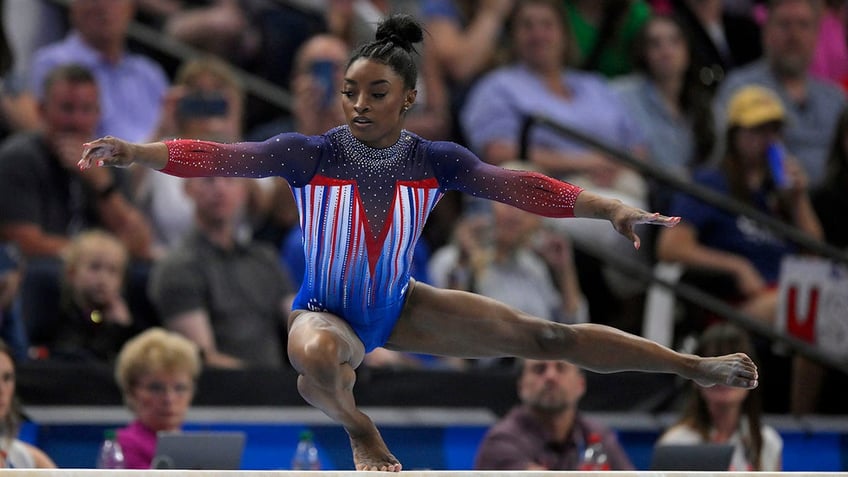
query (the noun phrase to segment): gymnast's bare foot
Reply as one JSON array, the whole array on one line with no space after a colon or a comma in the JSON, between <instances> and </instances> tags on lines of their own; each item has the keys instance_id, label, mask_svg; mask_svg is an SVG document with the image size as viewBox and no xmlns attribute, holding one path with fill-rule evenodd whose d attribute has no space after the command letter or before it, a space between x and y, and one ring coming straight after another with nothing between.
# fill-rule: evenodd
<instances>
[{"instance_id":1,"label":"gymnast's bare foot","mask_svg":"<svg viewBox=\"0 0 848 477\"><path fill-rule=\"evenodd\" d=\"M350 435L351 446L353 453L353 458L356 470L363 471L378 471L399 472L402 467L400 463L390 452L376 428L371 432L356 436Z\"/></svg>"},{"instance_id":2,"label":"gymnast's bare foot","mask_svg":"<svg viewBox=\"0 0 848 477\"><path fill-rule=\"evenodd\" d=\"M743 353L737 353L723 356L701 358L691 379L700 385L706 387L718 384L722 385L752 389L758 385L758 376L757 367L749 357Z\"/></svg>"}]
</instances>

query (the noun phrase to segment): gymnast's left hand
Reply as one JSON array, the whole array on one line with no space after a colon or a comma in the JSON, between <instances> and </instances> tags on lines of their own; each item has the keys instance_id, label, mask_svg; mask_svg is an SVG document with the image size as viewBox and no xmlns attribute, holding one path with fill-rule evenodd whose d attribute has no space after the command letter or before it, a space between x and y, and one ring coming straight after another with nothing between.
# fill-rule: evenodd
<instances>
[{"instance_id":1,"label":"gymnast's left hand","mask_svg":"<svg viewBox=\"0 0 848 477\"><path fill-rule=\"evenodd\" d=\"M107 136L84 144L83 154L77 165L82 170L88 169L95 166L128 167L134 163L134 155L133 144L118 138L111 136Z\"/></svg>"},{"instance_id":2,"label":"gymnast's left hand","mask_svg":"<svg viewBox=\"0 0 848 477\"><path fill-rule=\"evenodd\" d=\"M645 224L660 225L668 227L672 227L676 225L680 222L680 217L670 217L662 215L658 213L652 213L620 203L611 214L610 220L615 230L630 240L631 240L637 250L641 247L641 240L634 230L634 226L638 224Z\"/></svg>"}]
</instances>

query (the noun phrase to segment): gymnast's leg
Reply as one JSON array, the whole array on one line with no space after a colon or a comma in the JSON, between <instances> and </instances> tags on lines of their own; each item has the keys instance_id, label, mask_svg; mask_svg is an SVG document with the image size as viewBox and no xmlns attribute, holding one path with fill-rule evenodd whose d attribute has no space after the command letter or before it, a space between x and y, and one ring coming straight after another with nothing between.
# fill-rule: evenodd
<instances>
[{"instance_id":1,"label":"gymnast's leg","mask_svg":"<svg viewBox=\"0 0 848 477\"><path fill-rule=\"evenodd\" d=\"M565 325L530 316L490 298L466 292L440 289L412 281L404 310L385 347L392 349L466 358L508 356L544 360L566 360L595 372L640 371L672 373L694 380L704 386L719 384L750 388L757 386L757 370L750 358L740 353L725 356L705 358L679 353L649 340L604 325L592 324Z\"/></svg>"},{"instance_id":2,"label":"gymnast's leg","mask_svg":"<svg viewBox=\"0 0 848 477\"><path fill-rule=\"evenodd\" d=\"M401 464L389 451L372 420L357 408L352 391L356 379L355 370L362 362L364 355L364 346L347 323L330 313L300 311L294 311L289 319L288 352L291 363L299 373L297 385L301 396L310 404L319 409L344 427L350 438L356 470L401 471Z\"/></svg>"}]
</instances>

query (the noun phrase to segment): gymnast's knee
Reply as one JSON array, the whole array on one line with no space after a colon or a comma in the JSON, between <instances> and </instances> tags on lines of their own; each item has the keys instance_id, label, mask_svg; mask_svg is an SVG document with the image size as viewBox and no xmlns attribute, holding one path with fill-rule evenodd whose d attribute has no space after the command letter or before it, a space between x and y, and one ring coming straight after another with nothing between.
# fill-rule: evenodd
<instances>
[{"instance_id":1,"label":"gymnast's knee","mask_svg":"<svg viewBox=\"0 0 848 477\"><path fill-rule=\"evenodd\" d=\"M342 360L340 358L340 349L343 344L341 338L334 333L324 330L316 330L305 339L301 340L289 340L288 347L289 358L292 364L299 373L315 377L329 373L337 373Z\"/></svg>"}]
</instances>

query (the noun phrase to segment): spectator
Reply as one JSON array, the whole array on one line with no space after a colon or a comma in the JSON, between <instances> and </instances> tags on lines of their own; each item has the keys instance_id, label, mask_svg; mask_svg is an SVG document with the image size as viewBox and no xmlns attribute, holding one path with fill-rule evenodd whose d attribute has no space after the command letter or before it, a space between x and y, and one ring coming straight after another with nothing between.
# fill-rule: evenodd
<instances>
[{"instance_id":1,"label":"spectator","mask_svg":"<svg viewBox=\"0 0 848 477\"><path fill-rule=\"evenodd\" d=\"M44 132L22 132L10 137L0 147L0 238L16 242L25 256L58 258L75 234L89 226L100 226L115 234L123 241L134 258L150 258L150 229L145 219L118 190L118 182L113 174L99 171L80 171L76 164L82 153L83 143L94 137L101 117L97 83L89 71L77 65L66 65L52 70L45 80L45 94L39 108L44 124Z\"/></svg>"},{"instance_id":2,"label":"spectator","mask_svg":"<svg viewBox=\"0 0 848 477\"><path fill-rule=\"evenodd\" d=\"M12 352L4 342L0 341L0 414L2 421L0 428L0 443L2 447L0 454L0 468L55 468L56 466L49 456L38 448L17 438L22 417L22 413L16 393L16 367Z\"/></svg>"},{"instance_id":3,"label":"spectator","mask_svg":"<svg viewBox=\"0 0 848 477\"><path fill-rule=\"evenodd\" d=\"M846 34L846 21L848 21L848 4L843 0L826 0L815 50L810 71L811 75L817 78L830 81L839 85L844 89L848 88L848 38Z\"/></svg>"},{"instance_id":4,"label":"spectator","mask_svg":"<svg viewBox=\"0 0 848 477\"><path fill-rule=\"evenodd\" d=\"M505 26L514 4L514 0L428 0L422 3L422 15L426 22L425 26L432 38L430 53L435 56L444 74L452 85L461 87L469 85L478 77L495 66Z\"/></svg>"},{"instance_id":5,"label":"spectator","mask_svg":"<svg viewBox=\"0 0 848 477\"><path fill-rule=\"evenodd\" d=\"M39 48L60 39L66 33L65 14L62 7L47 0L6 0L0 3L4 46L3 56L2 84L0 84L0 117L6 132L38 129L39 121L37 104L31 94L27 94L25 85L30 72L33 53Z\"/></svg>"},{"instance_id":6,"label":"spectator","mask_svg":"<svg viewBox=\"0 0 848 477\"><path fill-rule=\"evenodd\" d=\"M331 34L316 34L304 42L298 49L294 55L292 75L290 81L292 97L292 106L290 114L255 128L248 133L248 140L262 141L282 131L294 131L306 134L321 134L343 121L343 113L341 107L341 90L343 69L347 61L349 49L346 43L340 38Z\"/></svg>"},{"instance_id":7,"label":"spectator","mask_svg":"<svg viewBox=\"0 0 848 477\"><path fill-rule=\"evenodd\" d=\"M244 5L248 3L235 0L135 0L142 18L162 31L165 35L216 56L229 59L234 63L241 65L257 54L260 44L259 32L250 20L250 11Z\"/></svg>"},{"instance_id":8,"label":"spectator","mask_svg":"<svg viewBox=\"0 0 848 477\"><path fill-rule=\"evenodd\" d=\"M192 342L178 334L158 328L151 328L128 341L121 350L115 366L115 379L134 418L131 424L117 431L117 439L124 453L126 469L150 469L154 456L158 432L169 432L181 430L194 395L196 381L201 372L201 359L197 348Z\"/></svg>"},{"instance_id":9,"label":"spectator","mask_svg":"<svg viewBox=\"0 0 848 477\"><path fill-rule=\"evenodd\" d=\"M24 268L23 260L17 247L14 243L0 243L0 341L6 343L14 359L19 362L28 358L29 339L22 314L20 292Z\"/></svg>"},{"instance_id":10,"label":"spectator","mask_svg":"<svg viewBox=\"0 0 848 477\"><path fill-rule=\"evenodd\" d=\"M848 171L848 107L841 114L837 123L834 138L830 148L824 181L821 186L813 191L812 196L813 204L823 227L824 235L827 242L837 247L844 249L848 248L848 225L842 218L843 211L848 210Z\"/></svg>"},{"instance_id":11,"label":"spectator","mask_svg":"<svg viewBox=\"0 0 848 477\"><path fill-rule=\"evenodd\" d=\"M33 339L34 344L46 346L51 358L67 360L97 362L112 362L125 342L147 325L142 319L134 317L122 293L128 262L128 254L122 243L112 235L101 230L88 230L77 235L65 252L64 274L59 314L54 321L44 317L35 317L40 324Z\"/></svg>"},{"instance_id":12,"label":"spectator","mask_svg":"<svg viewBox=\"0 0 848 477\"><path fill-rule=\"evenodd\" d=\"M257 367L281 368L285 359L285 318L289 312L292 286L280 266L273 249L238 235L238 224L247 199L247 178L196 178L185 181L186 192L195 204L194 227L177 247L172 249L154 265L149 288L151 299L167 328L177 331L189 338L202 350L205 362L208 366L230 368Z\"/></svg>"},{"instance_id":13,"label":"spectator","mask_svg":"<svg viewBox=\"0 0 848 477\"><path fill-rule=\"evenodd\" d=\"M569 323L588 322L588 313L573 261L571 246L566 237L543 227L540 216L500 203L492 203L488 211L469 214L457 224L453 243L438 250L430 261L430 274L434 286L470 291L494 298L527 313L554 321ZM507 163L504 168L520 170L533 170L523 163Z\"/></svg>"},{"instance_id":14,"label":"spectator","mask_svg":"<svg viewBox=\"0 0 848 477\"><path fill-rule=\"evenodd\" d=\"M12 73L17 81L25 81L30 71L33 54L41 47L59 40L67 33L67 19L63 7L48 0L3 0L2 5L2 25L11 53L13 69Z\"/></svg>"},{"instance_id":15,"label":"spectator","mask_svg":"<svg viewBox=\"0 0 848 477\"><path fill-rule=\"evenodd\" d=\"M243 139L244 101L244 92L240 81L231 67L222 61L211 57L202 57L188 60L181 66L176 75L174 85L166 96L158 134L162 139L178 137L196 137L225 142L237 142ZM186 197L183 179L148 173L143 168L133 169L134 180L137 185L135 200L148 218L153 228L155 243L155 255L160 256L166 251L174 247L191 228L193 213L193 203ZM258 181L250 181L250 205L247 211L250 217L265 215L268 205ZM245 216L244 226L251 225Z\"/></svg>"},{"instance_id":16,"label":"spectator","mask_svg":"<svg viewBox=\"0 0 848 477\"><path fill-rule=\"evenodd\" d=\"M649 149L648 157L656 165L683 178L688 178L692 168L708 159L714 143L713 117L708 93L695 76L696 72L691 61L691 49L682 25L672 17L659 15L651 18L637 37L635 44L635 68L638 73L617 79L612 84L644 130ZM669 191L655 185L652 189L653 207L659 210L667 210Z\"/></svg>"},{"instance_id":17,"label":"spectator","mask_svg":"<svg viewBox=\"0 0 848 477\"><path fill-rule=\"evenodd\" d=\"M562 2L565 6L570 30L573 34L577 50L576 64L582 69L601 73L608 77L612 77L629 73L632 68L629 51L630 47L638 32L651 15L651 7L643 0L569 0Z\"/></svg>"},{"instance_id":18,"label":"spectator","mask_svg":"<svg viewBox=\"0 0 848 477\"><path fill-rule=\"evenodd\" d=\"M750 11L744 14L729 9L725 0L671 0L673 14L680 22L692 48L692 64L695 71L695 79L713 93L730 71L759 59L762 55L762 43L759 26L754 20Z\"/></svg>"},{"instance_id":19,"label":"spectator","mask_svg":"<svg viewBox=\"0 0 848 477\"><path fill-rule=\"evenodd\" d=\"M598 74L569 69L563 60L571 47L561 2L553 0L518 0L512 16L511 31L515 58L512 63L486 74L472 89L462 114L463 128L471 146L486 162L499 165L518 158L522 123L528 115L542 115L558 123L586 133L600 141L644 158L647 150L641 133L624 104ZM544 173L592 189L636 207L645 206L648 198L646 182L638 173L619 164L605 154L585 146L547 128L535 128L530 133L526 158ZM586 220L579 219L572 221L554 221L553 225L568 233L576 244L593 244L633 260L646 260L646 256L616 238L613 230ZM580 276L583 283L599 283L592 289L612 290L614 299L625 299L638 295L642 285L610 267L602 267L603 277L590 281ZM610 303L608 292L598 307L607 307ZM600 312L592 312L593 319L604 321ZM596 303L590 297L590 308Z\"/></svg>"},{"instance_id":20,"label":"spectator","mask_svg":"<svg viewBox=\"0 0 848 477\"><path fill-rule=\"evenodd\" d=\"M844 212L848 206L848 107L842 113L837 124L834 140L831 146L826 169L825 178L821 186L811 192L811 199L815 210L820 220L826 242L843 250L848 249L848 226L842 218ZM803 369L797 369L799 380L793 381L796 385L792 392L793 412L799 415L817 412L827 412L827 407L841 408L845 395L845 377L843 373L830 370L808 359L795 363Z\"/></svg>"},{"instance_id":21,"label":"spectator","mask_svg":"<svg viewBox=\"0 0 848 477\"><path fill-rule=\"evenodd\" d=\"M635 470L613 431L579 413L579 403L586 391L586 382L582 370L575 365L564 361L547 361L527 360L519 362L521 372L518 382L518 392L521 403L510 411L505 417L489 429L478 448L474 466L476 470L577 470L581 456L580 452L592 434L600 434L612 470Z\"/></svg>"},{"instance_id":22,"label":"spectator","mask_svg":"<svg viewBox=\"0 0 848 477\"><path fill-rule=\"evenodd\" d=\"M657 254L661 260L678 262L688 267L697 267L720 271L729 275L735 284L738 296L725 297L735 301L743 312L769 323L774 323L777 303L777 284L781 256L798 251L795 246L749 219L714 207L685 194L677 194L669 211L682 217L681 223L672 230L659 232ZM768 147L780 142L787 116L780 101L774 93L760 86L749 86L739 90L731 99L727 111L727 150L720 165L699 170L693 176L695 182L736 199L799 228L815 238L822 237L821 227L809 199L806 174L793 157L785 157L784 164L788 185L779 189L771 175L767 163Z\"/></svg>"},{"instance_id":23,"label":"spectator","mask_svg":"<svg viewBox=\"0 0 848 477\"><path fill-rule=\"evenodd\" d=\"M458 124L460 113L471 85L483 74L495 67L503 48L503 35L507 21L514 4L514 0L428 0L422 3L421 12L430 40L428 53L433 57L448 91L453 127L452 135L456 141L465 142Z\"/></svg>"},{"instance_id":24,"label":"spectator","mask_svg":"<svg viewBox=\"0 0 848 477\"><path fill-rule=\"evenodd\" d=\"M716 274L706 283L708 291L728 301L742 312L769 325L775 324L778 301L778 282L781 260L785 255L799 252L797 246L745 216L738 216L681 193L675 196L669 212L682 217L681 223L671 233L659 232L656 254L660 260L681 263L689 270ZM810 200L806 175L796 159L788 155L783 161L786 186L778 188L767 164L768 148L780 142L784 125L788 119L779 98L771 91L760 86L748 86L737 91L730 101L727 112L725 136L728 148L719 166L704 168L694 173L693 181L749 205L760 211L797 228L819 240L822 236L821 227ZM765 371L772 379L765 379L765 385L782 384L780 377L792 375L792 380L802 379L802 374L778 371L787 363L768 349L761 353L770 363ZM795 357L795 366L802 366L803 358ZM788 393L775 386L773 394ZM774 397L769 404L777 406L780 401Z\"/></svg>"},{"instance_id":25,"label":"spectator","mask_svg":"<svg viewBox=\"0 0 848 477\"><path fill-rule=\"evenodd\" d=\"M72 0L69 5L69 14L72 30L62 41L48 45L36 51L33 59L29 85L30 90L40 101L45 95L44 79L55 67L71 63L79 63L92 71L100 88L100 104L103 113L97 124L97 135L107 134L144 140L152 139L160 114L162 101L168 85L168 80L162 68L149 58L128 52L126 48L128 26L135 15L135 0Z\"/></svg>"},{"instance_id":26,"label":"spectator","mask_svg":"<svg viewBox=\"0 0 848 477\"><path fill-rule=\"evenodd\" d=\"M766 86L777 93L786 111L785 143L788 149L798 158L812 186L818 186L823 179L828 148L831 143L839 114L846 103L844 94L836 85L810 76L809 70L814 54L818 35L821 10L818 0L775 0L770 3L769 13L763 29L764 58L747 66L736 69L730 73L717 92L715 112L720 123L730 98L739 88L752 84Z\"/></svg>"},{"instance_id":27,"label":"spectator","mask_svg":"<svg viewBox=\"0 0 848 477\"><path fill-rule=\"evenodd\" d=\"M294 68L291 80L292 108L290 115L262 125L249 133L249 138L260 142L283 131L297 132L310 135L322 133L345 121L341 104L342 73L349 54L348 46L339 38L329 34L316 34L303 43L294 56ZM270 205L265 225L257 231L257 237L282 246L282 262L288 269L296 287L299 286L303 271L302 240L297 222L297 213L290 187L283 178L272 178Z\"/></svg>"},{"instance_id":28,"label":"spectator","mask_svg":"<svg viewBox=\"0 0 848 477\"><path fill-rule=\"evenodd\" d=\"M693 384L686 408L676 423L662 434L657 445L670 444L724 443L735 445L735 450L728 470L739 472L760 471L779 472L782 467L782 439L775 429L761 421L761 388L747 389L733 388L719 384L711 387L703 387ZM695 353L704 356L717 356L730 351L745 352L755 360L754 348L746 332L734 325L727 323L718 323L707 328L701 336Z\"/></svg>"}]
</instances>

